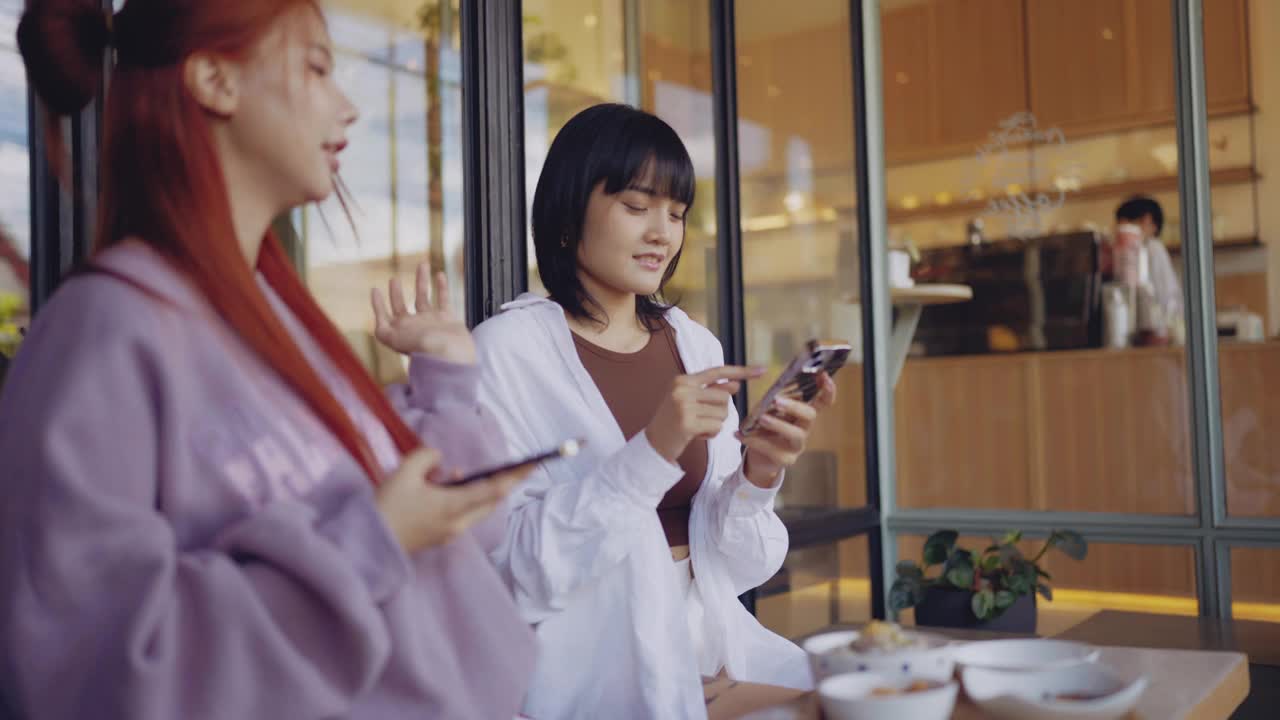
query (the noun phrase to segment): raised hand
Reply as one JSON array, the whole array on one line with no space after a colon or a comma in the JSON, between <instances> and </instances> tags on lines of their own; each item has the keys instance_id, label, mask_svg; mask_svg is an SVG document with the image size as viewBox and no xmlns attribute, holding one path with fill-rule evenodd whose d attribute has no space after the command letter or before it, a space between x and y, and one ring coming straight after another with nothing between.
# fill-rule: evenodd
<instances>
[{"instance_id":1,"label":"raised hand","mask_svg":"<svg viewBox=\"0 0 1280 720\"><path fill-rule=\"evenodd\" d=\"M465 323L453 316L450 310L447 276L442 272L436 273L433 279L430 262L425 260L416 270L414 312L408 309L399 279L393 276L388 283L389 306L381 290L375 287L370 295L375 317L375 338L389 348L406 355L417 353L460 364L474 364L477 359L475 344Z\"/></svg>"}]
</instances>

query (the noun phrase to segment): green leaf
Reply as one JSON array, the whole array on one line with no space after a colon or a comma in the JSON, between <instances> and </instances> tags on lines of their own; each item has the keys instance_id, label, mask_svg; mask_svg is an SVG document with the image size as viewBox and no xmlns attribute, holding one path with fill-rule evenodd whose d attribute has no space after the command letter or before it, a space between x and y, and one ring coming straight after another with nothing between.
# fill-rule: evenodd
<instances>
[{"instance_id":1,"label":"green leaf","mask_svg":"<svg viewBox=\"0 0 1280 720\"><path fill-rule=\"evenodd\" d=\"M1015 545L1005 545L1000 548L999 555L1000 563L1012 569L1013 565L1015 561L1020 561L1024 559L1022 552Z\"/></svg>"},{"instance_id":2,"label":"green leaf","mask_svg":"<svg viewBox=\"0 0 1280 720\"><path fill-rule=\"evenodd\" d=\"M1000 542L1001 545L1011 545L1020 541L1023 535L1022 531L1008 531L1003 537Z\"/></svg>"},{"instance_id":3,"label":"green leaf","mask_svg":"<svg viewBox=\"0 0 1280 720\"><path fill-rule=\"evenodd\" d=\"M915 562L907 560L897 562L896 569L897 576L901 578L908 578L923 579L923 571Z\"/></svg>"},{"instance_id":4,"label":"green leaf","mask_svg":"<svg viewBox=\"0 0 1280 720\"><path fill-rule=\"evenodd\" d=\"M1036 581L1036 576L1034 575L1033 566L1023 560L1023 565L1027 568L1033 568L1031 573L1026 572L1022 565L1006 576L1004 584L1007 589L1018 596L1029 594L1033 591Z\"/></svg>"},{"instance_id":5,"label":"green leaf","mask_svg":"<svg viewBox=\"0 0 1280 720\"><path fill-rule=\"evenodd\" d=\"M995 596L993 592L989 590L983 590L974 594L971 600L971 608L974 614L978 619L983 620L987 619L994 613L995 607Z\"/></svg>"},{"instance_id":6,"label":"green leaf","mask_svg":"<svg viewBox=\"0 0 1280 720\"><path fill-rule=\"evenodd\" d=\"M1001 566L1001 560L999 556L992 554L983 557L980 563L981 569L985 572L992 572Z\"/></svg>"},{"instance_id":7,"label":"green leaf","mask_svg":"<svg viewBox=\"0 0 1280 720\"><path fill-rule=\"evenodd\" d=\"M934 533L927 538L923 551L923 561L926 566L944 563L950 555L958 538L958 532L953 530L942 530Z\"/></svg>"},{"instance_id":8,"label":"green leaf","mask_svg":"<svg viewBox=\"0 0 1280 720\"><path fill-rule=\"evenodd\" d=\"M1077 532L1066 530L1057 530L1050 536L1050 542L1065 554L1075 560L1080 561L1086 557L1088 548L1086 540Z\"/></svg>"},{"instance_id":9,"label":"green leaf","mask_svg":"<svg viewBox=\"0 0 1280 720\"><path fill-rule=\"evenodd\" d=\"M1042 596L1048 601L1052 601L1052 590L1047 584L1041 583L1037 585L1037 590L1041 596Z\"/></svg>"},{"instance_id":10,"label":"green leaf","mask_svg":"<svg viewBox=\"0 0 1280 720\"><path fill-rule=\"evenodd\" d=\"M1002 590L995 593L994 599L996 608L1002 611L1013 605L1017 598L1015 594L1011 592Z\"/></svg>"},{"instance_id":11,"label":"green leaf","mask_svg":"<svg viewBox=\"0 0 1280 720\"><path fill-rule=\"evenodd\" d=\"M953 567L945 575L947 581L952 585L958 588L966 590L971 589L974 581L974 572L972 567Z\"/></svg>"},{"instance_id":12,"label":"green leaf","mask_svg":"<svg viewBox=\"0 0 1280 720\"><path fill-rule=\"evenodd\" d=\"M917 605L923 597L923 587L918 580L907 578L900 578L893 583L890 590L889 599L890 608L897 612Z\"/></svg>"}]
</instances>

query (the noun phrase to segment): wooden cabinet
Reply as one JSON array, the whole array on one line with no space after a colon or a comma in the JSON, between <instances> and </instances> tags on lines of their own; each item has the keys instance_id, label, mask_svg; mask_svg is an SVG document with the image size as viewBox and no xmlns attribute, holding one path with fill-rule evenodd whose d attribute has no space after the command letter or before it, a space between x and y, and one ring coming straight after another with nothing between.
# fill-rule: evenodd
<instances>
[{"instance_id":1,"label":"wooden cabinet","mask_svg":"<svg viewBox=\"0 0 1280 720\"><path fill-rule=\"evenodd\" d=\"M1023 29L1024 21L1023 0L947 0L932 3L933 37L938 58L935 95L937 99L937 139L942 146L971 148L984 140L1000 121L1026 108L1028 103Z\"/></svg>"},{"instance_id":2,"label":"wooden cabinet","mask_svg":"<svg viewBox=\"0 0 1280 720\"><path fill-rule=\"evenodd\" d=\"M1070 135L1093 134L1149 125L1172 124L1175 118L1174 46L1171 7L1168 0L1027 0L1027 55L1031 110L1042 125L1057 125ZM1208 111L1213 115L1245 111L1250 108L1248 40L1245 0L1209 0L1204 3L1204 38Z\"/></svg>"},{"instance_id":3,"label":"wooden cabinet","mask_svg":"<svg viewBox=\"0 0 1280 720\"><path fill-rule=\"evenodd\" d=\"M1006 116L1031 109L1041 126L1059 126L1071 137L1174 123L1175 97L1172 15L1169 0L930 0L888 8L882 15L881 35L886 157L890 165L967 154ZM1211 115L1245 112L1251 108L1246 0L1205 0L1204 37L1208 110Z\"/></svg>"},{"instance_id":4,"label":"wooden cabinet","mask_svg":"<svg viewBox=\"0 0 1280 720\"><path fill-rule=\"evenodd\" d=\"M933 0L886 11L882 17L882 83L884 102L886 156L892 164L972 151L1002 119L1027 107L1023 32L1023 0Z\"/></svg>"},{"instance_id":5,"label":"wooden cabinet","mask_svg":"<svg viewBox=\"0 0 1280 720\"><path fill-rule=\"evenodd\" d=\"M914 152L931 150L935 144L933 133L933 119L936 115L933 74L936 62L931 55L937 47L930 40L930 4L919 4L884 13L882 20L882 82L885 148L889 159L903 158Z\"/></svg>"},{"instance_id":6,"label":"wooden cabinet","mask_svg":"<svg viewBox=\"0 0 1280 720\"><path fill-rule=\"evenodd\" d=\"M1041 126L1058 126L1069 133L1120 126L1134 117L1142 105L1160 101L1143 96L1144 80L1157 56L1146 46L1154 40L1154 28L1150 33L1140 27L1134 0L1027 0L1027 41L1031 109ZM1165 52L1165 60L1171 64L1172 56ZM1167 30L1161 35L1167 39L1172 33Z\"/></svg>"},{"instance_id":7,"label":"wooden cabinet","mask_svg":"<svg viewBox=\"0 0 1280 720\"><path fill-rule=\"evenodd\" d=\"M1210 115L1244 112L1252 109L1252 98L1250 84L1250 47L1246 0L1205 0L1204 5L1204 42L1207 104Z\"/></svg>"}]
</instances>

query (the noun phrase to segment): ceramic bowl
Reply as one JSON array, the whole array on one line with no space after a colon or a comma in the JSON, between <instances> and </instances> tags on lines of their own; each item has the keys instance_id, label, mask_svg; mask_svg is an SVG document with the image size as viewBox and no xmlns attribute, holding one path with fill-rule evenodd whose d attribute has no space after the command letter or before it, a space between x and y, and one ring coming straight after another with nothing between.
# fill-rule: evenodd
<instances>
[{"instance_id":1,"label":"ceramic bowl","mask_svg":"<svg viewBox=\"0 0 1280 720\"><path fill-rule=\"evenodd\" d=\"M951 655L956 664L964 668L979 668L1010 671L1026 671L1068 667L1096 660L1100 652L1092 646L1069 641L1046 639L1010 639L1005 640L980 641L956 645L952 650Z\"/></svg>"},{"instance_id":2,"label":"ceramic bowl","mask_svg":"<svg viewBox=\"0 0 1280 720\"><path fill-rule=\"evenodd\" d=\"M818 686L819 701L827 720L881 720L888 718L903 720L946 720L950 718L957 698L958 686L954 681L940 683L930 680L938 687L898 695L882 696L872 695L872 691L878 688L902 689L918 678L867 672L856 672L835 675L825 679Z\"/></svg>"},{"instance_id":3,"label":"ceramic bowl","mask_svg":"<svg viewBox=\"0 0 1280 720\"><path fill-rule=\"evenodd\" d=\"M969 698L991 717L1012 720L1107 720L1122 718L1131 711L1148 687L1148 679L1144 676L1126 678L1108 667L1093 662L1046 670L1012 672L969 667L962 671L964 689Z\"/></svg>"},{"instance_id":4,"label":"ceramic bowl","mask_svg":"<svg viewBox=\"0 0 1280 720\"><path fill-rule=\"evenodd\" d=\"M907 630L908 633L927 640L927 646L922 648L868 652L856 652L849 645L860 636L857 631L839 631L815 635L804 642L803 646L807 654L815 681L839 674L853 672L873 672L898 677L911 677L945 681L952 678L955 666L951 656L951 646L946 638Z\"/></svg>"}]
</instances>

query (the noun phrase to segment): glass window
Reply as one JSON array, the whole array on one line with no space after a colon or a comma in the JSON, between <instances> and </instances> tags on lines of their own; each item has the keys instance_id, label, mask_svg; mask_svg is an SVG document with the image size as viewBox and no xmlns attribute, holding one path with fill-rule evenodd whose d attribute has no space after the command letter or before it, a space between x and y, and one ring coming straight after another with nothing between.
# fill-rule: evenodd
<instances>
[{"instance_id":1,"label":"glass window","mask_svg":"<svg viewBox=\"0 0 1280 720\"><path fill-rule=\"evenodd\" d=\"M815 426L806 452L789 472L777 501L778 514L791 526L831 521L840 509L866 505L859 309L856 301L858 256L854 196L852 47L847 1L823 0L787 5L761 0L740 0L736 5L737 86L745 336L748 363L770 367L763 381L748 383L750 405L757 403L773 379L810 338L845 340L855 347L848 366L837 374L838 402ZM869 617L866 537L791 552L780 575L760 590L759 617L773 630L792 636L844 619ZM812 604L820 594L828 604Z\"/></svg>"},{"instance_id":2,"label":"glass window","mask_svg":"<svg viewBox=\"0 0 1280 720\"><path fill-rule=\"evenodd\" d=\"M1280 622L1280 547L1233 547L1230 551L1232 606L1232 616L1238 619L1274 622Z\"/></svg>"},{"instance_id":3,"label":"glass window","mask_svg":"<svg viewBox=\"0 0 1280 720\"><path fill-rule=\"evenodd\" d=\"M1280 203L1273 202L1280 188L1280 105L1280 6L1265 0L1234 0L1205 7L1206 94L1211 102L1241 105L1245 111L1231 131L1210 129L1210 161L1227 154L1244 158L1235 162L1242 168L1234 179L1212 175L1212 217L1222 423L1227 515L1230 519L1272 526L1280 538L1280 450L1273 438L1280 427L1280 291L1280 255L1272 245L1280 231ZM1231 547L1230 552L1231 613L1236 618L1280 623L1280 547Z\"/></svg>"},{"instance_id":4,"label":"glass window","mask_svg":"<svg viewBox=\"0 0 1280 720\"><path fill-rule=\"evenodd\" d=\"M461 70L457 32L457 0L440 0L411 6L354 0L329 0L326 10L337 53L336 73L340 85L360 110L360 117L348 131L349 149L343 153L341 175L353 203L345 210L336 197L293 213L291 224L297 236L292 249L312 291L376 377L387 383L403 375L403 360L373 340L369 290L395 276L411 291L417 264L426 258L449 276L452 310L465 318L461 144Z\"/></svg>"},{"instance_id":5,"label":"glass window","mask_svg":"<svg viewBox=\"0 0 1280 720\"><path fill-rule=\"evenodd\" d=\"M1181 280L1176 260L1179 168L1174 128L1172 27L1169 3L1098 0L930 0L882 4L890 279L895 319L891 364L902 363L896 386L897 501L901 508L966 508L1193 515L1196 495L1191 463ZM1134 195L1148 195L1163 207L1164 223L1118 235L1118 208ZM1244 104L1223 101L1214 107L1214 134L1249 126ZM1236 179L1249 154L1230 142L1230 152L1214 155L1215 173Z\"/></svg>"},{"instance_id":6,"label":"glass window","mask_svg":"<svg viewBox=\"0 0 1280 720\"><path fill-rule=\"evenodd\" d=\"M756 613L761 623L785 637L797 639L838 623L860 623L871 619L870 586L867 563L869 550L867 539L864 535L842 540L836 543L794 550L789 554L783 570L757 590Z\"/></svg>"},{"instance_id":7,"label":"glass window","mask_svg":"<svg viewBox=\"0 0 1280 720\"><path fill-rule=\"evenodd\" d=\"M1227 154L1241 156L1239 178L1232 181L1215 174L1212 179L1212 220L1216 250L1214 256L1227 511L1231 517L1272 520L1280 528L1280 449L1273 439L1280 422L1280 344L1275 340L1280 323L1280 257L1271 245L1280 231L1280 204L1270 201L1280 190L1276 169L1280 167L1280 46L1280 8L1273 3L1232 1L1205 13L1206 93L1211 101L1235 98L1249 109L1233 131L1210 132L1210 159ZM1280 603L1280 594L1272 593L1268 600ZM1232 550L1247 555L1256 551Z\"/></svg>"},{"instance_id":8,"label":"glass window","mask_svg":"<svg viewBox=\"0 0 1280 720\"><path fill-rule=\"evenodd\" d=\"M22 0L0 0L0 187L7 189L0 197L0 353L7 354L16 347L19 337L18 328L26 324L29 297L30 213L27 86L25 72L15 41L16 28L23 6Z\"/></svg>"},{"instance_id":9,"label":"glass window","mask_svg":"<svg viewBox=\"0 0 1280 720\"><path fill-rule=\"evenodd\" d=\"M568 119L585 108L604 102L627 102L659 116L676 130L691 154L697 179L695 203L688 216L680 263L665 294L700 323L716 329L712 309L716 291L714 151L709 43L710 31L706 4L667 0L526 0L524 7L525 154L527 199L530 206L550 142ZM538 278L531 234L528 243L530 291L546 293Z\"/></svg>"}]
</instances>

